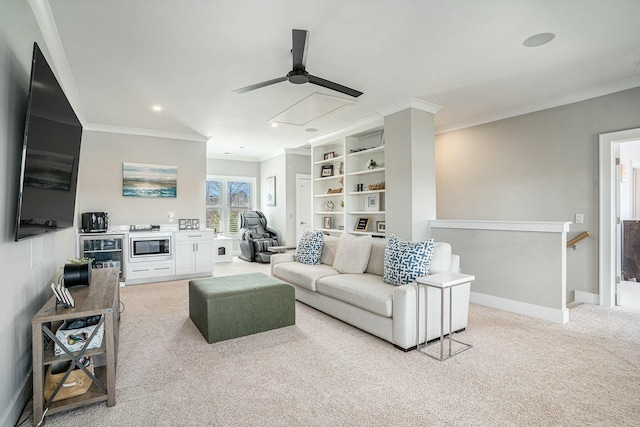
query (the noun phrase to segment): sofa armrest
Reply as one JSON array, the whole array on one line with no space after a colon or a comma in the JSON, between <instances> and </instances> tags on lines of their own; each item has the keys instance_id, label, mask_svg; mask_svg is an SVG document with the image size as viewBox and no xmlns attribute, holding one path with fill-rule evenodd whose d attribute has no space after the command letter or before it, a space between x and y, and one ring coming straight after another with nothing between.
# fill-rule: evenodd
<instances>
[{"instance_id":1,"label":"sofa armrest","mask_svg":"<svg viewBox=\"0 0 640 427\"><path fill-rule=\"evenodd\" d=\"M451 254L451 261L450 270L448 271L455 273L459 273L461 272L460 267L460 256L456 254Z\"/></svg>"},{"instance_id":2,"label":"sofa armrest","mask_svg":"<svg viewBox=\"0 0 640 427\"><path fill-rule=\"evenodd\" d=\"M416 292L417 286L415 282L409 284L396 287L393 292L393 343L405 350L416 346ZM424 290L422 286L420 290L420 295L424 298ZM424 332L422 329L420 339L424 340ZM423 308L424 304L421 304L421 308L422 316L424 316Z\"/></svg>"},{"instance_id":3,"label":"sofa armrest","mask_svg":"<svg viewBox=\"0 0 640 427\"><path fill-rule=\"evenodd\" d=\"M288 262L295 261L295 253L293 252L286 252L284 253L277 253L270 256L270 264L271 274L273 277L273 269L276 264L283 262Z\"/></svg>"}]
</instances>

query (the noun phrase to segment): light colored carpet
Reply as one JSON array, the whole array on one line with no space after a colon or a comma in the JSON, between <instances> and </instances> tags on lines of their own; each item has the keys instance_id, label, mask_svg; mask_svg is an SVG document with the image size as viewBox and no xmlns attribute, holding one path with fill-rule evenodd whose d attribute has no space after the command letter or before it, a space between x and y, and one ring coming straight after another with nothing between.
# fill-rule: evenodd
<instances>
[{"instance_id":1,"label":"light colored carpet","mask_svg":"<svg viewBox=\"0 0 640 427\"><path fill-rule=\"evenodd\" d=\"M415 352L404 353L388 343L297 302L295 326L209 345L188 318L188 281L133 286L122 289L121 300L127 305L121 321L117 379L117 405L111 408L102 403L46 417L46 426L122 425L127 426L381 426L528 426L640 425L640 306L609 309L582 304L571 309L569 324L560 325L475 305L470 306L469 327L457 337L475 347L442 363ZM229 265L217 265L216 276L255 270L268 272L268 267L237 261ZM640 284L628 292L639 292Z\"/></svg>"}]
</instances>

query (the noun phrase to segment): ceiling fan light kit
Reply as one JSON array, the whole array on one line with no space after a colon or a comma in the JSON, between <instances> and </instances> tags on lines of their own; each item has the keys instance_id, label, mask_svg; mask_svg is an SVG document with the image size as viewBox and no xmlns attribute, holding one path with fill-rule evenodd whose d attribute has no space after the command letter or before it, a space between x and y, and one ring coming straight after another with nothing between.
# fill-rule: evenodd
<instances>
[{"instance_id":1,"label":"ceiling fan light kit","mask_svg":"<svg viewBox=\"0 0 640 427\"><path fill-rule=\"evenodd\" d=\"M354 97L359 97L362 92L334 82L315 76L309 74L306 70L306 64L309 34L309 30L304 30L292 29L292 47L293 67L291 71L284 77L269 80L234 90L235 93L245 93L257 89L285 81L295 84L301 84L310 83Z\"/></svg>"}]
</instances>

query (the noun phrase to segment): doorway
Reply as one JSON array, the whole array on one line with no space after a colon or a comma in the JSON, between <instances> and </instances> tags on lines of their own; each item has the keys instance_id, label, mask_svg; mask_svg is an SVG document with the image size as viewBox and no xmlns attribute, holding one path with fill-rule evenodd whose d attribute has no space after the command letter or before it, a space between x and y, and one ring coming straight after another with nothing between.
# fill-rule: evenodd
<instances>
[{"instance_id":1,"label":"doorway","mask_svg":"<svg viewBox=\"0 0 640 427\"><path fill-rule=\"evenodd\" d=\"M296 242L298 242L303 232L307 231L311 231L312 213L311 214L312 200L312 190L311 175L307 174L296 174Z\"/></svg>"},{"instance_id":2,"label":"doorway","mask_svg":"<svg viewBox=\"0 0 640 427\"><path fill-rule=\"evenodd\" d=\"M621 229L619 211L619 188L620 166L616 162L616 155L622 143L640 140L640 128L602 134L599 138L599 221L599 301L601 306L613 307L616 302L617 283L621 280L620 273Z\"/></svg>"}]
</instances>

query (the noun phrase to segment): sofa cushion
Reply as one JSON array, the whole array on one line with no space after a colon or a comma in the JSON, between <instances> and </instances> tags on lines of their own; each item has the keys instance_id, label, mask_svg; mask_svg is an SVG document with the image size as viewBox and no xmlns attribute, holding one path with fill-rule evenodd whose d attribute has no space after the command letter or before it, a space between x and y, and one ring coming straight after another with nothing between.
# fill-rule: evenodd
<instances>
[{"instance_id":1,"label":"sofa cushion","mask_svg":"<svg viewBox=\"0 0 640 427\"><path fill-rule=\"evenodd\" d=\"M313 232L304 232L301 237L296 247L295 256L297 262L312 265L319 265L323 247L323 234L319 231L315 231Z\"/></svg>"},{"instance_id":2,"label":"sofa cushion","mask_svg":"<svg viewBox=\"0 0 640 427\"><path fill-rule=\"evenodd\" d=\"M335 256L340 240L338 237L328 235L324 235L324 240L321 258L321 263L326 265L333 266Z\"/></svg>"},{"instance_id":3,"label":"sofa cushion","mask_svg":"<svg viewBox=\"0 0 640 427\"><path fill-rule=\"evenodd\" d=\"M374 238L376 239L372 239L372 243L370 255L369 262L365 271L367 273L376 274L383 277L384 271L384 257L386 246L387 239Z\"/></svg>"},{"instance_id":4,"label":"sofa cushion","mask_svg":"<svg viewBox=\"0 0 640 427\"><path fill-rule=\"evenodd\" d=\"M347 233L342 233L335 257L333 267L339 272L345 274L362 274L367 267L371 251L372 239L371 235L358 236Z\"/></svg>"},{"instance_id":5,"label":"sofa cushion","mask_svg":"<svg viewBox=\"0 0 640 427\"><path fill-rule=\"evenodd\" d=\"M434 246L433 255L430 262L429 270L429 274L434 274L452 271L451 268L452 255L451 244L444 242L434 242Z\"/></svg>"},{"instance_id":6,"label":"sofa cushion","mask_svg":"<svg viewBox=\"0 0 640 427\"><path fill-rule=\"evenodd\" d=\"M274 265L273 268L272 274L282 280L308 290L312 291L316 291L316 283L317 279L327 276L340 274L330 266L324 264L316 265L310 265L289 261L287 262L282 262Z\"/></svg>"},{"instance_id":7,"label":"sofa cushion","mask_svg":"<svg viewBox=\"0 0 640 427\"><path fill-rule=\"evenodd\" d=\"M392 317L393 313L393 293L395 286L384 283L380 275L366 274L340 274L323 277L317 280L316 284L317 292L382 316L387 317Z\"/></svg>"},{"instance_id":8,"label":"sofa cushion","mask_svg":"<svg viewBox=\"0 0 640 427\"><path fill-rule=\"evenodd\" d=\"M403 285L415 281L416 278L428 275L429 273L430 262L433 254L434 244L433 239L423 242L414 243L405 241L392 234L387 242L384 261L384 273L383 278L384 282L394 285Z\"/></svg>"}]
</instances>

